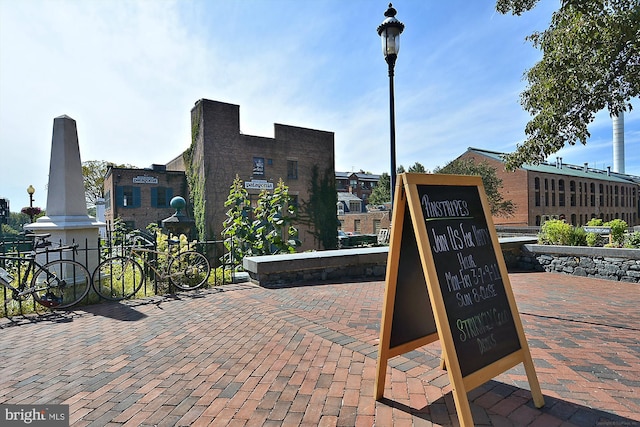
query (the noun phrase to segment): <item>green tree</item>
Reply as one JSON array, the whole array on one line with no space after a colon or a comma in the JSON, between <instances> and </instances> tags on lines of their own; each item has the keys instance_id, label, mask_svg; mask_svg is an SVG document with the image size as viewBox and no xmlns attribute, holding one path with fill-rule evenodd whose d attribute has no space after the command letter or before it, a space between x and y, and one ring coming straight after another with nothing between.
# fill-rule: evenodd
<instances>
[{"instance_id":1,"label":"green tree","mask_svg":"<svg viewBox=\"0 0 640 427\"><path fill-rule=\"evenodd\" d=\"M369 198L369 203L375 205L379 205L390 202L390 175L386 172L381 175L379 180L372 192Z\"/></svg>"},{"instance_id":2,"label":"green tree","mask_svg":"<svg viewBox=\"0 0 640 427\"><path fill-rule=\"evenodd\" d=\"M497 175L495 169L485 162L477 163L470 159L455 159L447 164L443 167L436 167L433 173L444 174L473 175L477 175L481 177L490 207L492 215L507 217L512 215L515 211L515 204L510 200L505 200L500 192L502 185L502 181Z\"/></svg>"},{"instance_id":3,"label":"green tree","mask_svg":"<svg viewBox=\"0 0 640 427\"><path fill-rule=\"evenodd\" d=\"M240 266L244 257L294 252L299 242L296 238L299 232L293 225L297 218L297 211L287 187L281 179L272 194L263 190L259 195L256 208L252 207L248 194L241 180L237 175L231 186L225 207L229 207L223 225L222 235L224 239L224 244L228 252L226 261Z\"/></svg>"},{"instance_id":4,"label":"green tree","mask_svg":"<svg viewBox=\"0 0 640 427\"><path fill-rule=\"evenodd\" d=\"M611 228L611 244L616 247L620 247L624 246L625 234L628 228L628 224L624 220L618 219L614 219L604 224L606 226Z\"/></svg>"},{"instance_id":5,"label":"green tree","mask_svg":"<svg viewBox=\"0 0 640 427\"><path fill-rule=\"evenodd\" d=\"M85 192L86 203L91 206L95 206L97 199L104 197L104 178L108 167L108 163L104 161L90 161L86 161L82 163L82 169Z\"/></svg>"},{"instance_id":6,"label":"green tree","mask_svg":"<svg viewBox=\"0 0 640 427\"><path fill-rule=\"evenodd\" d=\"M88 206L95 206L97 200L104 197L104 180L109 167L132 168L136 167L128 164L117 165L114 163L106 161L91 160L89 161L82 162L82 170L86 202Z\"/></svg>"},{"instance_id":7,"label":"green tree","mask_svg":"<svg viewBox=\"0 0 640 427\"><path fill-rule=\"evenodd\" d=\"M413 165L408 168L407 172L412 173L428 173L428 171L421 163L417 162L416 161ZM404 173L405 169L403 165L400 165L397 169L397 174Z\"/></svg>"},{"instance_id":8,"label":"green tree","mask_svg":"<svg viewBox=\"0 0 640 427\"><path fill-rule=\"evenodd\" d=\"M521 95L521 104L533 117L525 127L527 139L505 158L508 169L515 169L525 163L536 164L568 144L573 145L579 142L586 144L589 133L587 127L594 119L596 113L606 108L612 116L632 108L631 99L640 95L640 6L637 0L563 0L559 9L553 14L550 26L544 32L536 32L526 38L543 53L542 59L524 74L529 85ZM496 9L501 13L519 15L535 7L539 0L497 0Z\"/></svg>"},{"instance_id":9,"label":"green tree","mask_svg":"<svg viewBox=\"0 0 640 427\"><path fill-rule=\"evenodd\" d=\"M252 227L252 211L248 194L241 180L237 174L230 188L229 196L225 202L224 206L230 208L226 213L226 218L223 223L223 228L222 235L224 239L224 245L228 252L229 259L225 260L237 265L242 263L242 259L247 252L249 252L253 242Z\"/></svg>"},{"instance_id":10,"label":"green tree","mask_svg":"<svg viewBox=\"0 0 640 427\"><path fill-rule=\"evenodd\" d=\"M320 243L325 250L337 248L337 230L339 223L337 217L337 197L334 174L329 167L321 175L316 164L311 169L311 179L310 186L308 190L309 200L301 202L301 206L299 219L310 227L308 232L314 237L315 241Z\"/></svg>"},{"instance_id":11,"label":"green tree","mask_svg":"<svg viewBox=\"0 0 640 427\"><path fill-rule=\"evenodd\" d=\"M284 182L280 179L272 194L263 189L259 195L257 205L253 212L255 218L252 224L253 244L250 252L255 255L268 255L282 253L294 253L296 246L300 245L297 228L292 225L297 218L297 210Z\"/></svg>"}]
</instances>

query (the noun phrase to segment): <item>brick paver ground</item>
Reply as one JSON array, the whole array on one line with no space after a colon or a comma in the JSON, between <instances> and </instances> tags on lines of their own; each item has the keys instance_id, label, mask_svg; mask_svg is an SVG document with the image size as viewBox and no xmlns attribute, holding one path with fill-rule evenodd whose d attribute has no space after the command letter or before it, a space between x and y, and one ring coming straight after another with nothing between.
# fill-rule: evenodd
<instances>
[{"instance_id":1,"label":"brick paver ground","mask_svg":"<svg viewBox=\"0 0 640 427\"><path fill-rule=\"evenodd\" d=\"M364 282L297 287L269 290L250 285L230 285L203 292L117 304L111 303L38 318L0 319L0 403L70 404L71 424L75 426L411 426L458 425L447 375L439 369L439 344L435 343L390 360L384 402L375 402L373 395L384 282ZM546 403L543 409L535 409L521 365L469 393L474 419L478 425L585 426L640 425L640 285L544 273L512 273L510 277Z\"/></svg>"}]
</instances>

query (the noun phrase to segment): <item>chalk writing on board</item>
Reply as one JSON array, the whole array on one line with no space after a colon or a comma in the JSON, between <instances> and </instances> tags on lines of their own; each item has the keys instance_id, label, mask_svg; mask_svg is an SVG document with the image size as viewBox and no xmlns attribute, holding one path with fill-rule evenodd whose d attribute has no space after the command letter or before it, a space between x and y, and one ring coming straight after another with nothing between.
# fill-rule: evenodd
<instances>
[{"instance_id":1,"label":"chalk writing on board","mask_svg":"<svg viewBox=\"0 0 640 427\"><path fill-rule=\"evenodd\" d=\"M417 185L427 232L447 316L463 376L471 373L519 349L520 345L510 309L499 267L477 187L468 186Z\"/></svg>"}]
</instances>

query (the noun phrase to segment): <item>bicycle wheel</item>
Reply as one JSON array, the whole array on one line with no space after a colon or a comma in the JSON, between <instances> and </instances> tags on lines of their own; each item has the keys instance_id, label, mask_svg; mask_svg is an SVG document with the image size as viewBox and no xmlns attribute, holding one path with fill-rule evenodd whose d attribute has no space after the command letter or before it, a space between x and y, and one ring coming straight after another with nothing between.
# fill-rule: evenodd
<instances>
[{"instance_id":1,"label":"bicycle wheel","mask_svg":"<svg viewBox=\"0 0 640 427\"><path fill-rule=\"evenodd\" d=\"M128 257L120 256L104 259L97 267L92 274L93 287L97 294L108 300L117 301L129 298L137 293L142 286L145 280L143 269L138 262Z\"/></svg>"},{"instance_id":2,"label":"bicycle wheel","mask_svg":"<svg viewBox=\"0 0 640 427\"><path fill-rule=\"evenodd\" d=\"M35 300L42 305L49 308L58 309L69 307L77 303L85 297L88 292L91 285L91 276L87 269L81 264L75 261L69 260L56 260L48 263L38 269L31 280L32 294Z\"/></svg>"},{"instance_id":3,"label":"bicycle wheel","mask_svg":"<svg viewBox=\"0 0 640 427\"><path fill-rule=\"evenodd\" d=\"M198 252L192 251L188 251L179 254L172 259L168 267L169 279L173 285L183 290L190 290L198 288L205 284L210 274L210 266L206 257Z\"/></svg>"}]
</instances>

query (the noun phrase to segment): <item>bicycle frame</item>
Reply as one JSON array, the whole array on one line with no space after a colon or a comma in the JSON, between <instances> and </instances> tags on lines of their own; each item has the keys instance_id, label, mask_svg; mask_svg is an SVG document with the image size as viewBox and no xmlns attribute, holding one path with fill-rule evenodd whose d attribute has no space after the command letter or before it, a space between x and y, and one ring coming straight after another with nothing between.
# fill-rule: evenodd
<instances>
[{"instance_id":1,"label":"bicycle frame","mask_svg":"<svg viewBox=\"0 0 640 427\"><path fill-rule=\"evenodd\" d=\"M130 251L127 255L137 261L139 259L143 265L150 268L158 278L162 281L168 278L168 266L174 256L171 253L159 251L155 249L150 249L138 246L129 247ZM166 261L166 266L160 268L159 260L149 260L145 254L152 254L164 257Z\"/></svg>"},{"instance_id":2,"label":"bicycle frame","mask_svg":"<svg viewBox=\"0 0 640 427\"><path fill-rule=\"evenodd\" d=\"M17 300L16 296L21 297L37 291L46 289L46 285L43 289L35 286L29 287L27 285L30 275L34 273L37 269L43 269L44 264L39 263L36 259L36 254L34 253L26 257L0 255L0 261L15 261L19 263L27 263L26 271L22 274L18 266L18 276L20 280L17 288L10 285L14 278L8 271L1 267L0 268L0 284L13 292L12 298ZM48 271L45 270L49 279L52 275Z\"/></svg>"},{"instance_id":3,"label":"bicycle frame","mask_svg":"<svg viewBox=\"0 0 640 427\"><path fill-rule=\"evenodd\" d=\"M5 295L5 304L13 300L20 303L27 300L26 296L30 294L36 302L48 308L67 308L77 303L85 297L91 285L91 276L83 265L74 260L63 257L61 252L77 250L77 245L66 245L40 251L36 249L51 245L41 237L43 245L34 244L34 249L26 255L0 255L0 260L6 268L6 262L15 263L16 271L9 272L3 268L0 269L0 284L11 292L10 296ZM59 257L49 258L49 253L58 253ZM44 263L38 260L38 256L46 256ZM17 279L11 274L17 274ZM18 282L13 286L14 281ZM25 268L21 266L27 264Z\"/></svg>"}]
</instances>

